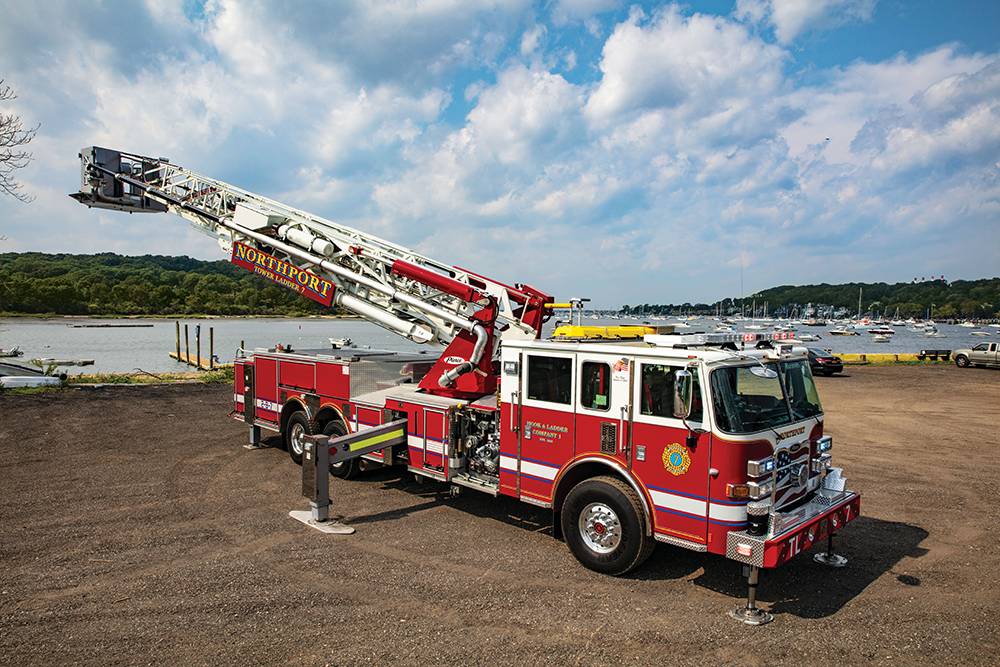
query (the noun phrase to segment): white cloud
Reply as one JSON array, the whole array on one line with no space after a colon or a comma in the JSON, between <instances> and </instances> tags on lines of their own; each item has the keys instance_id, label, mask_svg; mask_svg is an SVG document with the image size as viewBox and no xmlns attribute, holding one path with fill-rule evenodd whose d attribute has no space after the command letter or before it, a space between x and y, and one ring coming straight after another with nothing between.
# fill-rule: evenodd
<instances>
[{"instance_id":1,"label":"white cloud","mask_svg":"<svg viewBox=\"0 0 1000 667\"><path fill-rule=\"evenodd\" d=\"M545 25L536 25L523 33L521 41L520 51L522 56L529 56L539 49L540 43L546 32Z\"/></svg>"},{"instance_id":2,"label":"white cloud","mask_svg":"<svg viewBox=\"0 0 1000 667\"><path fill-rule=\"evenodd\" d=\"M781 68L785 56L781 50L749 35L743 27L720 18L700 15L685 18L674 5L657 12L649 20L638 10L633 10L628 20L618 26L605 44L600 65L602 74L600 85L587 104L587 115L597 124L614 122L647 109L671 110L675 120L687 122L734 110L747 110L752 100L763 100L776 94L782 85Z\"/></svg>"},{"instance_id":3,"label":"white cloud","mask_svg":"<svg viewBox=\"0 0 1000 667\"><path fill-rule=\"evenodd\" d=\"M877 0L737 0L734 16L750 24L758 24L766 21L772 25L778 42L782 44L789 44L801 35L810 31L826 31L848 23L871 20Z\"/></svg>"},{"instance_id":4,"label":"white cloud","mask_svg":"<svg viewBox=\"0 0 1000 667\"><path fill-rule=\"evenodd\" d=\"M790 146L794 156L808 151L810 145L823 144L828 136L831 144L825 149L827 159L834 162L858 162L858 158L850 152L851 143L867 121L895 105L907 113L912 109L912 99L915 94L952 77L981 70L991 61L990 57L980 55L964 56L956 54L953 49L946 47L912 58L901 54L891 60L879 63L856 62L843 69L830 72L820 85L804 87L788 95L788 104L803 111L803 116L780 131Z\"/></svg>"}]
</instances>

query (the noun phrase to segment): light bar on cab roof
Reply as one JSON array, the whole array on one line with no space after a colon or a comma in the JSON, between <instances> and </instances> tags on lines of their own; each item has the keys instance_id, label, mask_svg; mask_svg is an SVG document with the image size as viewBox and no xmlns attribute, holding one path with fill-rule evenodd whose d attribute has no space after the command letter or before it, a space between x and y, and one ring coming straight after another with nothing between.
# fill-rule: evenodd
<instances>
[{"instance_id":1,"label":"light bar on cab roof","mask_svg":"<svg viewBox=\"0 0 1000 667\"><path fill-rule=\"evenodd\" d=\"M734 332L714 332L710 333L658 334L645 335L644 340L648 343L659 346L694 345L705 345L731 343L755 343L763 341L774 341L793 340L796 335L792 332L748 332L744 333Z\"/></svg>"}]
</instances>

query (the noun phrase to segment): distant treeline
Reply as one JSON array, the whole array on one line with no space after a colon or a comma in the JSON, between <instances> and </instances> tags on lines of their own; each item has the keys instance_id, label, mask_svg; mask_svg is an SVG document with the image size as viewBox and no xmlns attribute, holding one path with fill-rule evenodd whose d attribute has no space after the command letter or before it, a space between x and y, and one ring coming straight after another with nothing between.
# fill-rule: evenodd
<instances>
[{"instance_id":1,"label":"distant treeline","mask_svg":"<svg viewBox=\"0 0 1000 667\"><path fill-rule=\"evenodd\" d=\"M0 312L15 314L98 315L237 315L299 316L337 313L337 309L327 308L245 270L226 260L203 261L190 258L147 255L135 257L114 254L80 255L32 253L0 253ZM808 304L857 312L860 289L862 312L896 314L897 307L901 317L924 317L933 309L934 317L1000 318L1000 278L972 281L935 280L916 283L854 283L838 285L780 286L758 292L741 299L734 296L713 304L643 304L621 307L624 313L656 315L739 313L742 307L748 316L755 301L759 313L766 302L769 315L801 315Z\"/></svg>"},{"instance_id":2,"label":"distant treeline","mask_svg":"<svg viewBox=\"0 0 1000 667\"><path fill-rule=\"evenodd\" d=\"M860 296L862 313L887 314L891 317L898 311L900 317L925 317L929 314L941 318L1000 318L1000 277L971 281L954 281L934 280L915 283L854 283L835 285L780 286L761 291L743 298L727 298L714 304L643 304L623 307L622 312L630 314L641 313L648 315L713 314L720 312L726 315L743 312L749 317L755 303L759 315L766 303L769 314L780 316L804 315L808 305L857 314Z\"/></svg>"},{"instance_id":3,"label":"distant treeline","mask_svg":"<svg viewBox=\"0 0 1000 667\"><path fill-rule=\"evenodd\" d=\"M190 258L147 255L135 257L106 253L91 255L28 253L2 253L0 257L0 312L13 314L102 315L244 315L299 316L337 313L337 309L325 307L249 272L226 260L203 261Z\"/></svg>"}]
</instances>

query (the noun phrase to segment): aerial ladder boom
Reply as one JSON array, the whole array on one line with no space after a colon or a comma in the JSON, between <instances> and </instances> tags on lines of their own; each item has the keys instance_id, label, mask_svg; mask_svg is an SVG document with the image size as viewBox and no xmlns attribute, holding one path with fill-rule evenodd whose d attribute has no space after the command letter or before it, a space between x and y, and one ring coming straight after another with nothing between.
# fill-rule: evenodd
<instances>
[{"instance_id":1,"label":"aerial ladder boom","mask_svg":"<svg viewBox=\"0 0 1000 667\"><path fill-rule=\"evenodd\" d=\"M81 150L81 191L70 196L89 207L132 212L171 212L189 221L194 229L215 238L234 262L261 273L279 266L285 285L298 289L294 279L321 288L312 298L328 305L337 305L412 340L448 351L443 357L457 362L428 373L428 388L445 394L466 395L489 393L496 382L491 366L499 338L539 338L543 322L551 315L552 297L527 285L509 286L431 259L383 239L313 215L175 165L164 158L153 158L96 147Z\"/></svg>"}]
</instances>

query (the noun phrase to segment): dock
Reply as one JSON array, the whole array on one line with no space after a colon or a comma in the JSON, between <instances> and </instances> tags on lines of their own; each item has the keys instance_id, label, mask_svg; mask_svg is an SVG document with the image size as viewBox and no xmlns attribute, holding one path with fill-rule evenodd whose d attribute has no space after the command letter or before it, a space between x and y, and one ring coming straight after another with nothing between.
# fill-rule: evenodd
<instances>
[{"instance_id":1,"label":"dock","mask_svg":"<svg viewBox=\"0 0 1000 667\"><path fill-rule=\"evenodd\" d=\"M154 324L127 324L105 323L101 323L99 324L67 324L67 327L74 328L137 328L144 327L149 328L154 326Z\"/></svg>"},{"instance_id":2,"label":"dock","mask_svg":"<svg viewBox=\"0 0 1000 667\"><path fill-rule=\"evenodd\" d=\"M171 352L169 356L176 360L203 370L214 370L219 364L214 363L212 360L203 358L196 355L184 352L179 353Z\"/></svg>"},{"instance_id":3,"label":"dock","mask_svg":"<svg viewBox=\"0 0 1000 667\"><path fill-rule=\"evenodd\" d=\"M176 321L175 325L176 329L176 352L168 354L171 358L195 367L200 370L213 370L219 365L215 362L214 347L214 328L209 327L209 359L201 358L201 325L195 325L195 335L196 351L192 356L190 348L188 324L184 324L184 353L181 352L180 321Z\"/></svg>"},{"instance_id":4,"label":"dock","mask_svg":"<svg viewBox=\"0 0 1000 667\"><path fill-rule=\"evenodd\" d=\"M870 363L881 364L899 362L912 362L930 360L946 362L950 360L951 350L924 350L918 353L900 353L896 354L886 353L832 353L841 358L845 364L861 364Z\"/></svg>"}]
</instances>

